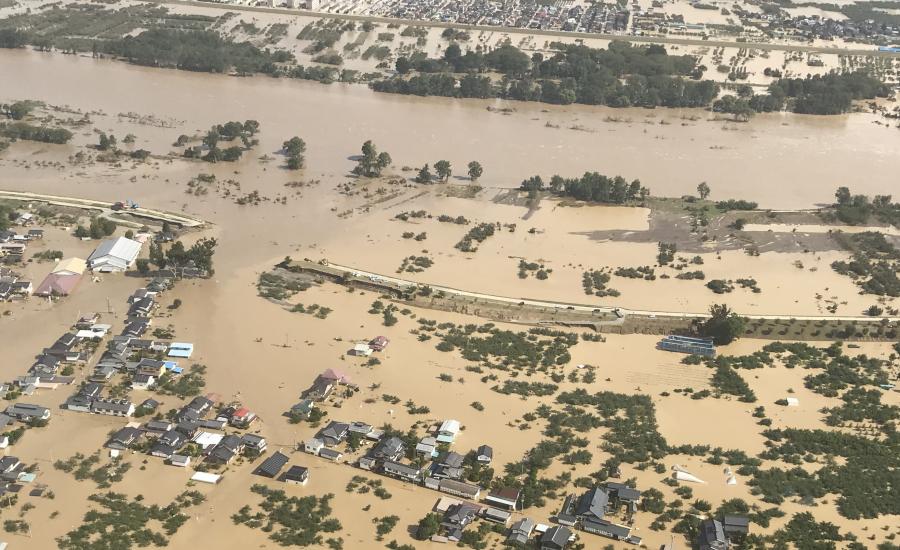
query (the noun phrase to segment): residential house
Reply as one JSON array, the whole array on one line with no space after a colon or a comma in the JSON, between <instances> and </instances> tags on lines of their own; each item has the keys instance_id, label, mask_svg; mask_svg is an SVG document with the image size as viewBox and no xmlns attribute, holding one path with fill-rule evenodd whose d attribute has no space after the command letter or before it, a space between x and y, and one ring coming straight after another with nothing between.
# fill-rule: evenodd
<instances>
[{"instance_id":1,"label":"residential house","mask_svg":"<svg viewBox=\"0 0 900 550\"><path fill-rule=\"evenodd\" d=\"M440 455L437 449L437 440L433 437L424 437L416 446L416 453L424 456L427 458L436 458Z\"/></svg>"},{"instance_id":2,"label":"residential house","mask_svg":"<svg viewBox=\"0 0 900 550\"><path fill-rule=\"evenodd\" d=\"M69 410L88 413L92 412L92 405L94 400L99 397L103 386L97 383L89 382L84 385L73 395L68 398L63 405L64 408Z\"/></svg>"},{"instance_id":3,"label":"residential house","mask_svg":"<svg viewBox=\"0 0 900 550\"><path fill-rule=\"evenodd\" d=\"M314 408L314 401L311 399L302 399L300 402L291 407L289 416L297 418L309 419L312 411Z\"/></svg>"},{"instance_id":4,"label":"residential house","mask_svg":"<svg viewBox=\"0 0 900 550\"><path fill-rule=\"evenodd\" d=\"M0 458L0 479L8 481L17 481L19 473L26 467L16 456L4 456Z\"/></svg>"},{"instance_id":5,"label":"residential house","mask_svg":"<svg viewBox=\"0 0 900 550\"><path fill-rule=\"evenodd\" d=\"M726 537L731 538L737 535L745 535L749 533L749 518L745 516L724 515L721 520Z\"/></svg>"},{"instance_id":6,"label":"residential house","mask_svg":"<svg viewBox=\"0 0 900 550\"><path fill-rule=\"evenodd\" d=\"M452 479L441 479L438 483L438 490L445 493L472 500L476 500L479 496L482 488L477 485L472 484Z\"/></svg>"},{"instance_id":7,"label":"residential house","mask_svg":"<svg viewBox=\"0 0 900 550\"><path fill-rule=\"evenodd\" d=\"M243 450L244 446L239 436L231 434L226 436L209 452L208 459L214 462L222 464L230 463L233 458L239 454Z\"/></svg>"},{"instance_id":8,"label":"residential house","mask_svg":"<svg viewBox=\"0 0 900 550\"><path fill-rule=\"evenodd\" d=\"M137 338L143 335L149 328L152 322L148 319L138 318L132 318L124 328L122 334L126 336L130 336L134 338Z\"/></svg>"},{"instance_id":9,"label":"residential house","mask_svg":"<svg viewBox=\"0 0 900 550\"><path fill-rule=\"evenodd\" d=\"M601 521L606 513L609 500L609 494L602 488L598 487L594 487L581 496L578 500L575 506L575 516L582 521Z\"/></svg>"},{"instance_id":10,"label":"residential house","mask_svg":"<svg viewBox=\"0 0 900 550\"><path fill-rule=\"evenodd\" d=\"M343 459L343 454L336 450L325 447L319 451L318 456L325 458L334 462L339 462Z\"/></svg>"},{"instance_id":11,"label":"residential house","mask_svg":"<svg viewBox=\"0 0 900 550\"><path fill-rule=\"evenodd\" d=\"M487 465L491 464L493 457L493 450L491 446L485 445L480 445L476 451L476 458L477 462Z\"/></svg>"},{"instance_id":12,"label":"residential house","mask_svg":"<svg viewBox=\"0 0 900 550\"><path fill-rule=\"evenodd\" d=\"M139 408L148 413L154 411L159 407L160 403L156 400L152 398L146 398L139 406Z\"/></svg>"},{"instance_id":13,"label":"residential house","mask_svg":"<svg viewBox=\"0 0 900 550\"><path fill-rule=\"evenodd\" d=\"M357 343L349 352L349 354L355 356L366 357L370 356L373 352L372 348L366 343Z\"/></svg>"},{"instance_id":14,"label":"residential house","mask_svg":"<svg viewBox=\"0 0 900 550\"><path fill-rule=\"evenodd\" d=\"M382 466L382 470L385 474L405 481L418 482L422 476L419 468L402 464L398 462L390 461L385 461Z\"/></svg>"},{"instance_id":15,"label":"residential house","mask_svg":"<svg viewBox=\"0 0 900 550\"><path fill-rule=\"evenodd\" d=\"M245 450L253 453L259 455L266 451L267 447L267 440L261 436L254 434L242 434L241 440L245 447Z\"/></svg>"},{"instance_id":16,"label":"residential house","mask_svg":"<svg viewBox=\"0 0 900 550\"><path fill-rule=\"evenodd\" d=\"M610 497L610 498L622 503L635 503L639 501L642 493L638 490L621 483L615 482L609 482L607 485L607 491Z\"/></svg>"},{"instance_id":17,"label":"residential house","mask_svg":"<svg viewBox=\"0 0 900 550\"><path fill-rule=\"evenodd\" d=\"M129 308L127 315L130 317L148 317L157 304L152 296L146 296L133 302Z\"/></svg>"},{"instance_id":18,"label":"residential house","mask_svg":"<svg viewBox=\"0 0 900 550\"><path fill-rule=\"evenodd\" d=\"M316 438L312 438L307 440L303 444L303 450L308 453L315 455L319 455L320 451L324 448L324 442L320 439Z\"/></svg>"},{"instance_id":19,"label":"residential house","mask_svg":"<svg viewBox=\"0 0 900 550\"><path fill-rule=\"evenodd\" d=\"M540 550L563 550L566 546L572 536L572 532L567 526L553 526L544 533L540 540Z\"/></svg>"},{"instance_id":20,"label":"residential house","mask_svg":"<svg viewBox=\"0 0 900 550\"><path fill-rule=\"evenodd\" d=\"M81 330L90 329L92 326L100 321L101 317L99 313L90 312L84 314L79 317L74 326L74 328Z\"/></svg>"},{"instance_id":21,"label":"residential house","mask_svg":"<svg viewBox=\"0 0 900 550\"><path fill-rule=\"evenodd\" d=\"M438 430L437 441L443 443L453 443L460 431L461 427L460 422L456 420L451 419L443 422Z\"/></svg>"},{"instance_id":22,"label":"residential house","mask_svg":"<svg viewBox=\"0 0 900 550\"><path fill-rule=\"evenodd\" d=\"M106 444L106 447L117 450L124 450L129 448L140 439L144 432L136 428L124 427L114 433Z\"/></svg>"},{"instance_id":23,"label":"residential house","mask_svg":"<svg viewBox=\"0 0 900 550\"><path fill-rule=\"evenodd\" d=\"M193 437L200 428L201 426L198 421L186 419L180 421L176 424L174 429L185 435L187 437Z\"/></svg>"},{"instance_id":24,"label":"residential house","mask_svg":"<svg viewBox=\"0 0 900 550\"><path fill-rule=\"evenodd\" d=\"M308 468L296 465L292 466L283 474L281 479L286 483L293 484L306 485L309 477L309 472Z\"/></svg>"},{"instance_id":25,"label":"residential house","mask_svg":"<svg viewBox=\"0 0 900 550\"><path fill-rule=\"evenodd\" d=\"M209 410L213 407L214 403L210 399L201 396L197 396L190 402L180 409L176 416L176 420L196 420L206 415Z\"/></svg>"},{"instance_id":26,"label":"residential house","mask_svg":"<svg viewBox=\"0 0 900 550\"><path fill-rule=\"evenodd\" d=\"M151 375L157 378L161 377L166 371L166 362L147 358L143 358L130 369L137 373ZM129 342L128 346L133 348L132 342Z\"/></svg>"},{"instance_id":27,"label":"residential house","mask_svg":"<svg viewBox=\"0 0 900 550\"><path fill-rule=\"evenodd\" d=\"M499 507L508 510L517 510L520 496L520 490L512 487L507 487L494 491L493 491L486 497L486 501L488 502L493 506Z\"/></svg>"},{"instance_id":28,"label":"residential house","mask_svg":"<svg viewBox=\"0 0 900 550\"><path fill-rule=\"evenodd\" d=\"M131 385L132 389L139 390L148 390L155 385L157 379L153 375L147 374L139 373L134 375Z\"/></svg>"},{"instance_id":29,"label":"residential house","mask_svg":"<svg viewBox=\"0 0 900 550\"><path fill-rule=\"evenodd\" d=\"M191 456L174 454L169 457L169 464L173 466L185 468L190 465L191 460Z\"/></svg>"},{"instance_id":30,"label":"residential house","mask_svg":"<svg viewBox=\"0 0 900 550\"><path fill-rule=\"evenodd\" d=\"M92 412L96 414L125 417L129 417L133 415L135 411L135 407L133 403L126 399L96 398L92 404Z\"/></svg>"},{"instance_id":31,"label":"residential house","mask_svg":"<svg viewBox=\"0 0 900 550\"><path fill-rule=\"evenodd\" d=\"M168 459L187 443L187 439L184 434L176 430L170 430L161 434L151 448L151 455Z\"/></svg>"},{"instance_id":32,"label":"residential house","mask_svg":"<svg viewBox=\"0 0 900 550\"><path fill-rule=\"evenodd\" d=\"M404 456L405 446L403 442L399 437L393 436L381 439L370 451L367 455L360 460L360 466L366 469L372 469L386 461L396 461L400 459ZM367 461L368 467L364 465L364 460Z\"/></svg>"},{"instance_id":33,"label":"residential house","mask_svg":"<svg viewBox=\"0 0 900 550\"><path fill-rule=\"evenodd\" d=\"M324 442L326 446L332 447L337 445L346 439L349 432L349 425L345 423L333 421L320 430L316 436L316 437Z\"/></svg>"},{"instance_id":34,"label":"residential house","mask_svg":"<svg viewBox=\"0 0 900 550\"><path fill-rule=\"evenodd\" d=\"M24 422L29 422L35 420L48 420L51 415L51 411L47 408L32 404L24 403L19 402L9 406L5 409L5 414L18 420Z\"/></svg>"},{"instance_id":35,"label":"residential house","mask_svg":"<svg viewBox=\"0 0 900 550\"><path fill-rule=\"evenodd\" d=\"M339 385L346 384L350 383L350 377L344 373L340 371L330 368L325 371L319 375L319 378L326 380Z\"/></svg>"},{"instance_id":36,"label":"residential house","mask_svg":"<svg viewBox=\"0 0 900 550\"><path fill-rule=\"evenodd\" d=\"M387 347L389 343L389 339L384 336L377 336L367 344L371 349L375 351L383 351Z\"/></svg>"},{"instance_id":37,"label":"residential house","mask_svg":"<svg viewBox=\"0 0 900 550\"><path fill-rule=\"evenodd\" d=\"M110 380L117 370L114 366L107 364L97 364L94 369L89 379L92 382L102 383Z\"/></svg>"},{"instance_id":38,"label":"residential house","mask_svg":"<svg viewBox=\"0 0 900 550\"><path fill-rule=\"evenodd\" d=\"M490 507L482 509L482 517L486 520L506 526L513 515L508 511Z\"/></svg>"},{"instance_id":39,"label":"residential house","mask_svg":"<svg viewBox=\"0 0 900 550\"><path fill-rule=\"evenodd\" d=\"M480 509L478 506L468 503L458 503L450 506L444 515L441 522L441 526L446 533L447 539L453 542L460 542L463 530L471 524L477 516Z\"/></svg>"},{"instance_id":40,"label":"residential house","mask_svg":"<svg viewBox=\"0 0 900 550\"><path fill-rule=\"evenodd\" d=\"M440 479L447 478L457 480L461 478L464 472L463 465L465 457L458 453L451 451L444 454L435 464L432 469L432 476Z\"/></svg>"},{"instance_id":41,"label":"residential house","mask_svg":"<svg viewBox=\"0 0 900 550\"><path fill-rule=\"evenodd\" d=\"M725 533L723 524L719 520L711 519L707 519L700 523L696 545L701 550L728 550L730 546L728 539Z\"/></svg>"},{"instance_id":42,"label":"residential house","mask_svg":"<svg viewBox=\"0 0 900 550\"><path fill-rule=\"evenodd\" d=\"M280 472L289 460L288 457L280 452L276 451L275 453L265 459L256 469L253 473L257 475L274 479Z\"/></svg>"},{"instance_id":43,"label":"residential house","mask_svg":"<svg viewBox=\"0 0 900 550\"><path fill-rule=\"evenodd\" d=\"M152 420L144 423L143 429L148 432L156 434L161 434L169 431L174 430L175 425L170 422L162 420Z\"/></svg>"},{"instance_id":44,"label":"residential house","mask_svg":"<svg viewBox=\"0 0 900 550\"><path fill-rule=\"evenodd\" d=\"M535 522L529 518L523 518L513 524L507 537L506 542L508 545L515 546L525 546L529 542L535 527Z\"/></svg>"},{"instance_id":45,"label":"residential house","mask_svg":"<svg viewBox=\"0 0 900 550\"><path fill-rule=\"evenodd\" d=\"M30 281L20 281L13 282L11 286L11 291L14 296L25 297L29 296L33 293L34 287Z\"/></svg>"},{"instance_id":46,"label":"residential house","mask_svg":"<svg viewBox=\"0 0 900 550\"><path fill-rule=\"evenodd\" d=\"M331 380L326 379L319 376L314 381L311 387L306 390L303 394L303 397L318 401L325 401L331 394L335 387L335 382Z\"/></svg>"},{"instance_id":47,"label":"residential house","mask_svg":"<svg viewBox=\"0 0 900 550\"><path fill-rule=\"evenodd\" d=\"M628 538L630 534L630 528L626 526L614 524L607 520L600 520L584 519L581 523L581 527L584 531L609 538L616 540L624 540Z\"/></svg>"},{"instance_id":48,"label":"residential house","mask_svg":"<svg viewBox=\"0 0 900 550\"><path fill-rule=\"evenodd\" d=\"M240 407L231 415L228 422L232 426L242 428L248 428L257 417L251 410L245 407Z\"/></svg>"},{"instance_id":49,"label":"residential house","mask_svg":"<svg viewBox=\"0 0 900 550\"><path fill-rule=\"evenodd\" d=\"M369 436L372 432L374 428L370 425L366 423L358 421L350 422L348 429L351 434L354 433L358 434L362 436Z\"/></svg>"},{"instance_id":50,"label":"residential house","mask_svg":"<svg viewBox=\"0 0 900 550\"><path fill-rule=\"evenodd\" d=\"M92 271L106 272L125 271L133 265L139 254L141 249L141 243L124 237L119 237L102 241L89 257L87 263Z\"/></svg>"}]
</instances>

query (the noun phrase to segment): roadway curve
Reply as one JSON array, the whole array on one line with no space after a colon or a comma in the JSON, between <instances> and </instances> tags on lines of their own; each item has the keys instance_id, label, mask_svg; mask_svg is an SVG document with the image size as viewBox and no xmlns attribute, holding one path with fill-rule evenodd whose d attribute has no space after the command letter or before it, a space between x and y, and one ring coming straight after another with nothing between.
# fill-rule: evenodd
<instances>
[{"instance_id":1,"label":"roadway curve","mask_svg":"<svg viewBox=\"0 0 900 550\"><path fill-rule=\"evenodd\" d=\"M554 302L521 298L516 298L472 292L439 285L426 284L370 272L351 267L330 263L321 267L360 278L367 278L375 282L386 282L404 288L427 286L433 290L447 294L477 299L482 299L518 305L524 304L530 306L555 309L564 309L589 313L596 312L611 314L633 315L647 317L676 318L709 318L709 314L698 312L679 312L631 309L622 307L599 306L561 302ZM877 317L863 316L806 316L775 314L768 315L743 315L749 319L772 320L822 321L879 322L884 319L894 322L900 321L900 316Z\"/></svg>"},{"instance_id":2,"label":"roadway curve","mask_svg":"<svg viewBox=\"0 0 900 550\"><path fill-rule=\"evenodd\" d=\"M120 212L135 216L174 224L188 228L200 227L206 224L203 220L180 214L144 208L127 209L117 212L111 208L112 201L107 202L85 199L52 195L46 195L27 192L7 191L0 190L0 199L41 202L53 205L100 211L101 216L129 225L140 226L140 224L119 218L115 215Z\"/></svg>"}]
</instances>

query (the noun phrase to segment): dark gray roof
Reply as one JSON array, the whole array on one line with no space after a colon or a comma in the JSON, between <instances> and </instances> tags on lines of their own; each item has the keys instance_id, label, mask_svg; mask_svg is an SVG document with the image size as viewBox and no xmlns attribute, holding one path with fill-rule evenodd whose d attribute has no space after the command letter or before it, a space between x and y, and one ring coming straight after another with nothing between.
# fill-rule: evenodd
<instances>
[{"instance_id":1,"label":"dark gray roof","mask_svg":"<svg viewBox=\"0 0 900 550\"><path fill-rule=\"evenodd\" d=\"M293 481L303 481L308 478L308 468L296 465L292 465L283 475L283 479Z\"/></svg>"},{"instance_id":2,"label":"dark gray roof","mask_svg":"<svg viewBox=\"0 0 900 550\"><path fill-rule=\"evenodd\" d=\"M586 520L582 522L582 529L589 532L606 536L618 539L625 539L630 533L630 529L626 526L617 525L605 520L594 521L592 520Z\"/></svg>"},{"instance_id":3,"label":"dark gray roof","mask_svg":"<svg viewBox=\"0 0 900 550\"><path fill-rule=\"evenodd\" d=\"M442 456L440 461L441 465L443 465L449 468L461 468L465 459L464 455L451 451Z\"/></svg>"},{"instance_id":4,"label":"dark gray roof","mask_svg":"<svg viewBox=\"0 0 900 550\"><path fill-rule=\"evenodd\" d=\"M254 473L261 476L273 478L277 476L281 469L286 465L289 460L287 456L279 452L275 452L261 463Z\"/></svg>"},{"instance_id":5,"label":"dark gray roof","mask_svg":"<svg viewBox=\"0 0 900 550\"><path fill-rule=\"evenodd\" d=\"M349 425L345 423L334 421L332 421L325 427L318 432L317 437L328 443L334 444L343 440L346 436L349 429Z\"/></svg>"},{"instance_id":6,"label":"dark gray roof","mask_svg":"<svg viewBox=\"0 0 900 550\"><path fill-rule=\"evenodd\" d=\"M400 438L393 436L381 440L374 446L370 454L371 457L382 460L387 459L394 459L403 451L404 445Z\"/></svg>"},{"instance_id":7,"label":"dark gray roof","mask_svg":"<svg viewBox=\"0 0 900 550\"><path fill-rule=\"evenodd\" d=\"M594 487L583 495L579 500L575 508L575 514L578 516L586 516L600 519L605 515L608 502L608 495L601 487Z\"/></svg>"},{"instance_id":8,"label":"dark gray roof","mask_svg":"<svg viewBox=\"0 0 900 550\"><path fill-rule=\"evenodd\" d=\"M556 548L563 548L568 542L573 532L568 528L564 526L553 526L545 532L541 539L542 545L552 544Z\"/></svg>"},{"instance_id":9,"label":"dark gray roof","mask_svg":"<svg viewBox=\"0 0 900 550\"><path fill-rule=\"evenodd\" d=\"M639 499L641 495L641 492L622 483L610 482L607 486L608 491L618 497L619 499L627 501L635 501Z\"/></svg>"},{"instance_id":10,"label":"dark gray roof","mask_svg":"<svg viewBox=\"0 0 900 550\"><path fill-rule=\"evenodd\" d=\"M327 448L323 448L319 450L319 456L328 459L333 460L337 460L343 455L338 451Z\"/></svg>"},{"instance_id":11,"label":"dark gray roof","mask_svg":"<svg viewBox=\"0 0 900 550\"><path fill-rule=\"evenodd\" d=\"M112 435L107 445L115 447L126 447L130 445L141 436L142 432L138 429L129 427L123 427Z\"/></svg>"},{"instance_id":12,"label":"dark gray roof","mask_svg":"<svg viewBox=\"0 0 900 550\"><path fill-rule=\"evenodd\" d=\"M698 538L698 545L701 550L707 550L720 548L724 548L727 543L722 523L717 520L705 520L700 524Z\"/></svg>"},{"instance_id":13,"label":"dark gray roof","mask_svg":"<svg viewBox=\"0 0 900 550\"><path fill-rule=\"evenodd\" d=\"M420 471L419 469L414 467L405 465L397 462L386 461L383 466L384 470L388 472L405 476L410 477L419 475Z\"/></svg>"}]
</instances>

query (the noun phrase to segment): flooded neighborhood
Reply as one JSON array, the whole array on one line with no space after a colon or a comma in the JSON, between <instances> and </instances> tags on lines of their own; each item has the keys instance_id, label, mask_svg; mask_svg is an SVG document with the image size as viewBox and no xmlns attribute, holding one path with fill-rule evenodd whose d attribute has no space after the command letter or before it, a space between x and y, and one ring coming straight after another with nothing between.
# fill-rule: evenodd
<instances>
[{"instance_id":1,"label":"flooded neighborhood","mask_svg":"<svg viewBox=\"0 0 900 550\"><path fill-rule=\"evenodd\" d=\"M888 52L893 23L851 24L885 7L795 6L748 2L708 7L678 2L486 6L405 2L262 5L122 2L62 5L30 0L0 0L0 530L0 548L67 549L223 547L433 550L448 548L626 549L897 548L900 395L900 251L898 57Z\"/></svg>"}]
</instances>

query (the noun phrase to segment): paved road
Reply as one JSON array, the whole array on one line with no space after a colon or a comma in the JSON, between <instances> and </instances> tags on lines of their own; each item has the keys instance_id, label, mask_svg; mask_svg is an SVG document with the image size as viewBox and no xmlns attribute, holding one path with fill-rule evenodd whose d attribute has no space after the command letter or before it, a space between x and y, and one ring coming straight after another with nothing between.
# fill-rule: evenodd
<instances>
[{"instance_id":1,"label":"paved road","mask_svg":"<svg viewBox=\"0 0 900 550\"><path fill-rule=\"evenodd\" d=\"M164 4L184 5L230 11L266 12L281 15L290 15L312 17L323 19L332 19L415 25L444 28L452 28L479 31L529 35L616 40L637 43L672 44L696 46L750 48L772 51L799 51L813 53L855 55L868 55L882 57L900 57L900 53L878 51L876 46L865 48L847 48L811 46L798 44L779 44L696 39L652 36L639 36L596 33L585 33L556 30L544 30L482 25L474 25L424 20L413 20L375 16L318 12L294 9L212 3L189 0L159 0L155 3Z\"/></svg>"},{"instance_id":2,"label":"paved road","mask_svg":"<svg viewBox=\"0 0 900 550\"><path fill-rule=\"evenodd\" d=\"M679 312L632 309L621 307L599 306L507 297L467 291L444 286L427 284L434 291L442 292L446 294L508 303L514 305L526 305L551 309L565 309L590 313L600 313L615 314L616 310L625 315L667 318L709 318L706 312ZM877 322L885 318L893 322L900 321L900 316L887 317L851 316L810 316L779 314L755 315L744 315L750 319L774 320L831 321ZM421 286L425 284L370 272L351 267L328 263L328 268L355 276L390 283L405 288Z\"/></svg>"},{"instance_id":3,"label":"paved road","mask_svg":"<svg viewBox=\"0 0 900 550\"><path fill-rule=\"evenodd\" d=\"M202 220L185 215L144 208L129 209L116 212L111 207L113 201L104 202L87 199L39 194L27 192L7 191L0 190L0 199L41 202L54 205L86 209L99 211L100 215L128 225L140 226L141 225L115 216L119 213L160 221L164 221L184 227L190 228L203 226L206 222Z\"/></svg>"}]
</instances>

